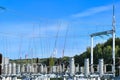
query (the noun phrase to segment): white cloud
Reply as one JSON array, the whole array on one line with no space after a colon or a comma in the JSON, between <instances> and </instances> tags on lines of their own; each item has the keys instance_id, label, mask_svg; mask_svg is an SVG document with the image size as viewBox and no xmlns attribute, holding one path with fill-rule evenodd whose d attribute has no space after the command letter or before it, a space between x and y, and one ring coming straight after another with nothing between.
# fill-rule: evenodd
<instances>
[{"instance_id":1,"label":"white cloud","mask_svg":"<svg viewBox=\"0 0 120 80\"><path fill-rule=\"evenodd\" d=\"M56 23L54 24L48 25L45 27L41 27L41 29L39 30L49 32L54 32L58 31L59 28L59 31L63 31L66 30L67 24L68 23Z\"/></svg>"},{"instance_id":2,"label":"white cloud","mask_svg":"<svg viewBox=\"0 0 120 80\"><path fill-rule=\"evenodd\" d=\"M80 17L85 17L89 16L102 12L107 11L112 9L112 5L108 5L104 6L94 7L79 13L73 15L71 16L75 18Z\"/></svg>"},{"instance_id":3,"label":"white cloud","mask_svg":"<svg viewBox=\"0 0 120 80\"><path fill-rule=\"evenodd\" d=\"M45 23L42 24L38 23L33 24L31 23L19 23L15 24L17 23L12 24L14 23L2 24L3 28L0 32L0 35L14 37L21 37L21 36L25 38L28 38L37 37L35 38L40 37L47 37L56 36L58 30L59 28L59 32L63 32L66 31L68 24L67 22L52 22L48 24L47 23L43 24Z\"/></svg>"},{"instance_id":4,"label":"white cloud","mask_svg":"<svg viewBox=\"0 0 120 80\"><path fill-rule=\"evenodd\" d=\"M29 33L29 37L37 37L35 38L40 37L51 37L56 36L56 35L59 29L59 33L58 34L67 30L68 23L64 22L60 22L62 23L57 23L45 25L46 24L39 26L41 27L39 27L35 29L35 33L33 34L34 33L30 34Z\"/></svg>"}]
</instances>

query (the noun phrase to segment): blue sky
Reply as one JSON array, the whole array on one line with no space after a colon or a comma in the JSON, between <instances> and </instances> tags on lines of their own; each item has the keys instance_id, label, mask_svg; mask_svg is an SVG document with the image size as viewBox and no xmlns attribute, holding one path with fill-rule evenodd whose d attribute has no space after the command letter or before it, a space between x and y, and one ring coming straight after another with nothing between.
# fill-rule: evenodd
<instances>
[{"instance_id":1,"label":"blue sky","mask_svg":"<svg viewBox=\"0 0 120 80\"><path fill-rule=\"evenodd\" d=\"M20 58L20 57L25 58L25 54L29 58L37 57L42 58L50 57L54 52L56 49L56 54L53 56L58 57L62 57L63 48L64 50L64 55L67 56L73 56L77 54L81 54L82 52L86 50L86 48L90 46L90 37L89 35L96 32L108 30L112 29L112 8L113 2L115 5L116 27L116 36L120 38L120 32L119 34L120 27L120 23L119 25L120 19L120 13L119 15L120 9L119 11L120 5L120 1L118 0L0 0L0 6L7 8L4 10L0 9L0 43L0 51L4 56L9 57L13 59ZM111 37L112 36L104 36L103 38L97 37L93 40L95 40L94 44L101 43L105 42L107 39ZM66 43L65 40L65 36L66 38ZM67 31L67 35L66 37L66 33ZM64 49L64 45L65 45L65 49Z\"/></svg>"}]
</instances>

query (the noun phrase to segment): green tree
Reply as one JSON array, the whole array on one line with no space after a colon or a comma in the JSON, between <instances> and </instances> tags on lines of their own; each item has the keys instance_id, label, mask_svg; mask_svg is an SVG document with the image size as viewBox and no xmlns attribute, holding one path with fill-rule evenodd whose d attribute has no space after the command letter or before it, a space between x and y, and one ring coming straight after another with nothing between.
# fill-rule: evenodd
<instances>
[{"instance_id":1,"label":"green tree","mask_svg":"<svg viewBox=\"0 0 120 80\"><path fill-rule=\"evenodd\" d=\"M49 66L54 66L54 58L50 57Z\"/></svg>"},{"instance_id":2,"label":"green tree","mask_svg":"<svg viewBox=\"0 0 120 80\"><path fill-rule=\"evenodd\" d=\"M108 63L112 63L112 47L108 45L107 47L104 47L103 51L104 55L103 56L104 62L108 64Z\"/></svg>"}]
</instances>

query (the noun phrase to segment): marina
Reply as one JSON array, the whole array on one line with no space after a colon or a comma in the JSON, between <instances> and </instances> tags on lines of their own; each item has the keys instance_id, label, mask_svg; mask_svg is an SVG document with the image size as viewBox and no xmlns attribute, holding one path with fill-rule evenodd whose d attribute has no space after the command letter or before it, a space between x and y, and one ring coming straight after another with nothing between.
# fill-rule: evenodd
<instances>
[{"instance_id":1,"label":"marina","mask_svg":"<svg viewBox=\"0 0 120 80\"><path fill-rule=\"evenodd\" d=\"M100 32L94 33L90 35L91 37L91 61L90 63L89 58L85 59L84 62L84 66L78 66L80 65L75 66L75 62L73 57L71 57L69 61L69 65L66 67L65 68L65 64L60 64L56 66L46 66L46 64L39 63L38 64L38 60L36 61L37 63L27 64L22 64L10 63L9 58L3 57L2 59L2 53L1 56L2 60L1 77L2 80L22 80L26 79L31 80L49 80L54 79L71 80L102 80L109 80L109 79L117 80L117 78L115 79L115 21L115 17L113 14L113 29L111 30ZM94 71L93 65L94 67L93 58L93 37L101 35L105 35L107 34L112 34L113 38L113 52L112 54L113 64L110 64L111 68L112 68L111 71L107 72L106 69L107 65L105 64L103 59L99 59L98 63L96 67L97 67L96 71ZM113 12L114 10L114 5L113 7ZM78 73L80 74L77 74Z\"/></svg>"}]
</instances>

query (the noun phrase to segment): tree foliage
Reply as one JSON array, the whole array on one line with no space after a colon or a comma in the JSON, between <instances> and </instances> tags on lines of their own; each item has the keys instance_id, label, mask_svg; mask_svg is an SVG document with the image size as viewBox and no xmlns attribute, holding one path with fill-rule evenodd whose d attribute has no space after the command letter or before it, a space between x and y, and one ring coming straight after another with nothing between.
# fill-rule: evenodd
<instances>
[{"instance_id":1,"label":"tree foliage","mask_svg":"<svg viewBox=\"0 0 120 80\"><path fill-rule=\"evenodd\" d=\"M112 38L108 39L105 43L98 43L94 48L93 54L94 64L98 64L98 59L104 58L102 59L104 59L104 63L107 64L111 64L112 62ZM85 58L89 58L90 60L90 53L91 51L89 46L86 50L86 51L79 55L75 55L74 57L75 59L75 63L80 64L80 66L83 66L84 64L84 60ZM116 38L115 43L115 50L116 60L119 56L120 58L120 38ZM116 62L117 64L117 61Z\"/></svg>"}]
</instances>

